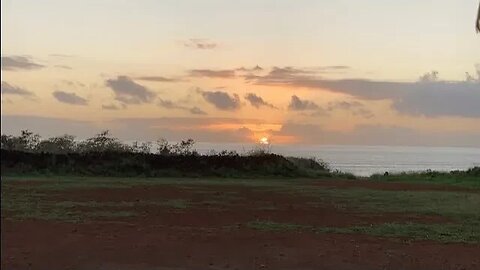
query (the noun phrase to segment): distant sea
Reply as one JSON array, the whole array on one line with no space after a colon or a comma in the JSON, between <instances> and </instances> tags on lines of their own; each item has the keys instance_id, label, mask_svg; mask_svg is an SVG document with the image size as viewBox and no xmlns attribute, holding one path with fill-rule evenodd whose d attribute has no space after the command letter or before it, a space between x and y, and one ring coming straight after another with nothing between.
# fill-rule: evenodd
<instances>
[{"instance_id":1,"label":"distant sea","mask_svg":"<svg viewBox=\"0 0 480 270\"><path fill-rule=\"evenodd\" d=\"M369 176L376 173L393 172L404 172L432 170L443 171L460 170L464 170L474 166L480 166L480 148L440 147L416 147L394 146L373 146L317 145L319 146L311 145L272 145L270 150L274 153L281 154L286 156L305 157L314 157L322 160L328 163L332 169L352 173L358 176ZM256 145L248 144L227 144L197 143L196 148L201 153L206 153L210 150L235 150L240 153L245 153L254 148Z\"/></svg>"}]
</instances>

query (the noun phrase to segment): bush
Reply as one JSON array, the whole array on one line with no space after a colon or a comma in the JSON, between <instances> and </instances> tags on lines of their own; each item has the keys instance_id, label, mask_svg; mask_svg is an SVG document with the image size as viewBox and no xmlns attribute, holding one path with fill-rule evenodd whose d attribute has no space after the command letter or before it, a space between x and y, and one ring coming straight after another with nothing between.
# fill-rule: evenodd
<instances>
[{"instance_id":1,"label":"bush","mask_svg":"<svg viewBox=\"0 0 480 270\"><path fill-rule=\"evenodd\" d=\"M194 149L195 142L191 139L185 140L175 144L171 144L163 138L156 142L156 153L152 153L152 144L148 142L141 143L137 142L130 146L125 144L105 131L86 140L77 142L73 136L67 135L41 140L39 135L24 130L20 137L2 135L1 166L2 174L62 174L108 176L150 176L154 177L169 176L184 176L195 177L204 176L237 177L267 177L272 176L295 177L313 177L331 175L326 163L314 159L288 158L270 153L268 149L259 147L245 155L240 155L234 151L211 152L207 155L199 155Z\"/></svg>"}]
</instances>

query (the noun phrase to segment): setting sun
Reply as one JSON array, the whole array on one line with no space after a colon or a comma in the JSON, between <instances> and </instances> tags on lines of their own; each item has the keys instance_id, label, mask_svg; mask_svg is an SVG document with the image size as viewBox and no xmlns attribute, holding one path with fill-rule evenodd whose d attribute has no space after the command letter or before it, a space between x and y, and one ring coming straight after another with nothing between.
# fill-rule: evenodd
<instances>
[{"instance_id":1,"label":"setting sun","mask_svg":"<svg viewBox=\"0 0 480 270\"><path fill-rule=\"evenodd\" d=\"M267 137L262 137L259 142L260 142L260 144L268 145L269 143L269 141Z\"/></svg>"}]
</instances>

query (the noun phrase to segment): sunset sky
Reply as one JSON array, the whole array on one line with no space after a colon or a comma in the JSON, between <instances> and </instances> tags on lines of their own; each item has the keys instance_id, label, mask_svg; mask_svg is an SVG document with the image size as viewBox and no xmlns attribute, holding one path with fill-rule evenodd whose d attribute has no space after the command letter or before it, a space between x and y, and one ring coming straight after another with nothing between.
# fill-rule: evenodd
<instances>
[{"instance_id":1,"label":"sunset sky","mask_svg":"<svg viewBox=\"0 0 480 270\"><path fill-rule=\"evenodd\" d=\"M190 137L200 142L254 142L265 136L275 144L326 144L480 146L480 35L475 33L474 23L478 6L478 0L409 0L399 1L369 0L358 1L334 0L254 0L236 1L214 0L84 0L58 1L9 0L1 2L2 14L2 133L17 134L22 129L29 129L47 137L67 133L84 138L107 128L120 139L154 140L163 137L173 141Z\"/></svg>"}]
</instances>

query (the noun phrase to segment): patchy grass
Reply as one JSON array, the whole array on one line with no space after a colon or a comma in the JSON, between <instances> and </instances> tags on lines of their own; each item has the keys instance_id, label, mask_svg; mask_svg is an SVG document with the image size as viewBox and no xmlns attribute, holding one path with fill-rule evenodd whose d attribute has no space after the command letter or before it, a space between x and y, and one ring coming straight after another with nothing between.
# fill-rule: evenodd
<instances>
[{"instance_id":1,"label":"patchy grass","mask_svg":"<svg viewBox=\"0 0 480 270\"><path fill-rule=\"evenodd\" d=\"M433 172L419 172L413 173L405 173L391 174L387 176L381 175L372 175L369 179L373 181L399 182L414 183L421 183L436 184L449 185L468 188L476 189L480 189L480 175L472 175L462 172L451 173Z\"/></svg>"},{"instance_id":2,"label":"patchy grass","mask_svg":"<svg viewBox=\"0 0 480 270\"><path fill-rule=\"evenodd\" d=\"M185 209L189 207L189 203L185 200L179 199L173 199L175 200L170 200L161 203L162 206L169 207L177 209Z\"/></svg>"},{"instance_id":3,"label":"patchy grass","mask_svg":"<svg viewBox=\"0 0 480 270\"><path fill-rule=\"evenodd\" d=\"M258 220L247 223L246 226L249 228L262 231L282 232L291 231L311 231L317 233L361 234L383 237L406 238L417 240L431 240L445 242L480 243L480 232L475 227L471 227L453 224L429 224L407 223L403 224L399 223L387 223L369 226L335 227L323 227L286 223L279 223L271 221L264 221Z\"/></svg>"},{"instance_id":4,"label":"patchy grass","mask_svg":"<svg viewBox=\"0 0 480 270\"><path fill-rule=\"evenodd\" d=\"M412 213L434 215L441 215L449 217L458 218L471 217L475 216L480 218L480 193L447 192L443 191L394 191L376 190L360 188L351 188L343 189L310 187L300 187L283 191L295 196L307 196L313 199L312 204L326 202L332 203L338 205L343 209L352 209L367 212L383 212Z\"/></svg>"},{"instance_id":5,"label":"patchy grass","mask_svg":"<svg viewBox=\"0 0 480 270\"><path fill-rule=\"evenodd\" d=\"M129 188L137 186L175 185L191 186L188 188L195 188L192 186L234 186L257 187L284 187L301 183L310 183L313 179L270 179L266 178L258 179L209 178L125 178L103 177L63 177L59 176L47 177L38 177L12 176L2 177L2 186L7 185L13 185L17 182L23 182L27 181L35 183L36 190L57 191L72 189L114 188ZM30 186L23 185L19 185L18 188L30 188Z\"/></svg>"},{"instance_id":6,"label":"patchy grass","mask_svg":"<svg viewBox=\"0 0 480 270\"><path fill-rule=\"evenodd\" d=\"M408 237L414 239L436 240L446 242L473 242L480 243L480 193L462 192L428 191L395 191L375 190L360 188L350 188L342 189L311 187L297 187L293 189L283 191L295 196L306 196L311 198L310 205L327 203L332 205L336 205L339 210L345 211L369 213L390 213L426 215L434 215L443 216L452 221L448 224L387 224L364 227L340 228L322 228L324 232L358 233L389 237Z\"/></svg>"},{"instance_id":7,"label":"patchy grass","mask_svg":"<svg viewBox=\"0 0 480 270\"><path fill-rule=\"evenodd\" d=\"M37 186L33 186L29 188L13 188L9 186L2 189L2 196L1 201L2 209L2 213L9 218L19 220L30 219L55 220L69 222L82 222L97 218L109 218L130 217L139 215L135 208L137 206L154 205L177 209L184 209L190 205L186 200L178 199L159 201L146 201L142 200L133 202L127 201L117 202L77 201L52 201L49 197L48 192L43 192L36 190ZM77 210L80 206L83 210Z\"/></svg>"},{"instance_id":8,"label":"patchy grass","mask_svg":"<svg viewBox=\"0 0 480 270\"><path fill-rule=\"evenodd\" d=\"M480 231L478 228L479 224L426 224L408 223L404 224L394 223L386 223L381 225L358 227L353 227L348 229L347 233L360 233L377 236L386 237L397 237L414 239L419 240L433 240L443 242L455 242L476 243L480 243Z\"/></svg>"},{"instance_id":9,"label":"patchy grass","mask_svg":"<svg viewBox=\"0 0 480 270\"><path fill-rule=\"evenodd\" d=\"M240 192L230 191L218 191L218 186L232 186L249 187L252 192L258 191L282 194L293 198L302 197L303 202L307 198L308 207L319 205L331 205L340 211L368 214L395 213L399 214L434 215L447 217L451 222L442 224L398 223L388 223L369 226L337 227L315 227L308 224L296 224L295 220L285 223L278 223L271 221L256 220L248 223L246 227L264 231L314 231L320 233L353 233L387 237L396 237L412 239L431 240L446 242L457 242L480 243L480 192L414 191L397 191L375 190L355 187L338 189L310 185L312 180L270 179L194 179L98 178L2 178L2 211L6 217L14 219L34 219L57 220L71 222L82 222L103 217L112 220L140 215L137 206L155 206L175 209L200 208L206 204L214 208L220 206L223 210L233 205L238 206L247 205L249 199ZM181 188L188 188L192 193L200 195L204 200L193 202L182 198L178 198L132 201L109 202L87 201L52 201L50 194L60 195L64 190L77 189L101 189L124 188L149 185L175 185ZM272 211L278 210L273 203L259 204L257 209Z\"/></svg>"},{"instance_id":10,"label":"patchy grass","mask_svg":"<svg viewBox=\"0 0 480 270\"><path fill-rule=\"evenodd\" d=\"M278 223L270 221L266 221L256 220L258 221L253 221L246 224L247 227L252 229L264 231L298 231L308 229L314 227L303 225L284 223Z\"/></svg>"},{"instance_id":11,"label":"patchy grass","mask_svg":"<svg viewBox=\"0 0 480 270\"><path fill-rule=\"evenodd\" d=\"M8 213L8 218L19 220L29 219L54 220L69 222L81 222L98 217L107 217L111 218L122 217L129 217L137 214L133 211L128 211L112 209L111 211L100 210L101 208L106 207L114 208L123 207L130 204L122 203L100 203L91 201L89 202L74 202L68 201L60 202L56 202L48 200L48 195L36 192L23 193L19 192L11 193L2 191L2 213ZM79 211L74 208L79 206L84 207L91 207L91 209Z\"/></svg>"}]
</instances>

